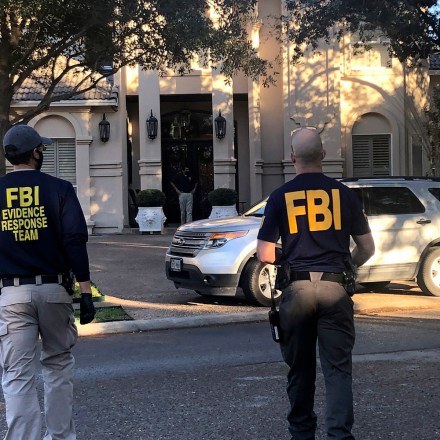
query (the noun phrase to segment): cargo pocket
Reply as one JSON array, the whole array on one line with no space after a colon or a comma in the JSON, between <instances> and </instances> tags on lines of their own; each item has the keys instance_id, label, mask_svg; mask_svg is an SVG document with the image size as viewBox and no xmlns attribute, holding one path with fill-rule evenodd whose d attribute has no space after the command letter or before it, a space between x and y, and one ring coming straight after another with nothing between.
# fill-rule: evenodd
<instances>
[{"instance_id":1,"label":"cargo pocket","mask_svg":"<svg viewBox=\"0 0 440 440\"><path fill-rule=\"evenodd\" d=\"M3 307L16 304L21 304L30 303L32 299L32 295L30 290L22 291L18 288L3 288L1 292L0 299L0 307Z\"/></svg>"},{"instance_id":2,"label":"cargo pocket","mask_svg":"<svg viewBox=\"0 0 440 440\"><path fill-rule=\"evenodd\" d=\"M45 294L46 300L47 303L64 304L72 304L73 300L71 296L65 291L63 292L49 293Z\"/></svg>"},{"instance_id":3,"label":"cargo pocket","mask_svg":"<svg viewBox=\"0 0 440 440\"><path fill-rule=\"evenodd\" d=\"M72 314L69 319L67 329L67 334L68 344L71 349L76 343L78 337L78 333L77 328L75 322L75 318L74 314Z\"/></svg>"},{"instance_id":4,"label":"cargo pocket","mask_svg":"<svg viewBox=\"0 0 440 440\"><path fill-rule=\"evenodd\" d=\"M0 363L3 369L7 371L7 365L5 365L7 349L8 343L9 345L7 334L8 336L8 325L6 324L0 324Z\"/></svg>"}]
</instances>

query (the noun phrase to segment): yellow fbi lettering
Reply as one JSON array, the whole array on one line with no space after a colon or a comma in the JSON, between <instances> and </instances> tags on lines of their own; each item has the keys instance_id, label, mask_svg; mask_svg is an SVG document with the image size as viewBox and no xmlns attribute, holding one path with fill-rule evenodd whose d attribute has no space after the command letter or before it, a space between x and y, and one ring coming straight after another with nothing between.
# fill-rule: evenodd
<instances>
[{"instance_id":1,"label":"yellow fbi lettering","mask_svg":"<svg viewBox=\"0 0 440 440\"><path fill-rule=\"evenodd\" d=\"M6 188L6 197L7 207L10 208L13 206L13 201L18 201L20 207L28 207L32 205L39 205L39 186L34 187Z\"/></svg>"},{"instance_id":2,"label":"yellow fbi lettering","mask_svg":"<svg viewBox=\"0 0 440 440\"><path fill-rule=\"evenodd\" d=\"M48 227L47 219L44 206L40 206L40 197L39 186L33 187L15 187L6 189L6 208L1 210L1 231L11 231L16 241L27 241L38 240L39 236L39 230Z\"/></svg>"},{"instance_id":3,"label":"yellow fbi lettering","mask_svg":"<svg viewBox=\"0 0 440 440\"><path fill-rule=\"evenodd\" d=\"M333 226L337 230L341 230L341 218L340 195L339 189L331 189L332 209L330 209L330 194L323 190L317 190L297 191L286 193L285 198L290 234L298 233L297 216L307 216L310 231L324 231L329 229ZM298 201L306 200L305 204L298 204Z\"/></svg>"}]
</instances>

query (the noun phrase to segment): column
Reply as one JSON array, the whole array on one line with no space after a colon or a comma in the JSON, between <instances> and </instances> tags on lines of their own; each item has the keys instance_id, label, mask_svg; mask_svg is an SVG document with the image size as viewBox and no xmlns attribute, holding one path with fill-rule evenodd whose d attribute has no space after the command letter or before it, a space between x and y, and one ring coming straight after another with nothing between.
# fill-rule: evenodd
<instances>
[{"instance_id":1,"label":"column","mask_svg":"<svg viewBox=\"0 0 440 440\"><path fill-rule=\"evenodd\" d=\"M140 147L140 157L139 162L140 172L141 189L162 189L161 145L160 114L160 87L159 76L156 71L146 71L139 67L139 125ZM146 120L151 116L151 110L159 122L157 137L153 141L147 137Z\"/></svg>"},{"instance_id":2,"label":"column","mask_svg":"<svg viewBox=\"0 0 440 440\"><path fill-rule=\"evenodd\" d=\"M212 98L213 120L213 140L214 162L214 188L222 187L235 189L236 160L234 156L234 126L233 103L233 92L231 83L227 84L225 76L221 74L218 70L213 70L212 75ZM220 110L222 115L226 120L226 135L222 140L215 137L215 119L218 115Z\"/></svg>"},{"instance_id":3,"label":"column","mask_svg":"<svg viewBox=\"0 0 440 440\"><path fill-rule=\"evenodd\" d=\"M76 139L76 161L77 165L76 169L77 187L77 195L81 206L83 210L87 225L89 235L92 234L95 222L91 220L91 200L90 177L90 158L89 149L93 139L91 136L78 136Z\"/></svg>"}]
</instances>

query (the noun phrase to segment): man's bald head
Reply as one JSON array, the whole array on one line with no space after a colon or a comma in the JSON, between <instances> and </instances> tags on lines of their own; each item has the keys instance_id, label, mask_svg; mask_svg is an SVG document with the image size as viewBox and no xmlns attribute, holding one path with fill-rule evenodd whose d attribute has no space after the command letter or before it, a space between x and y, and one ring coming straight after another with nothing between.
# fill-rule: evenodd
<instances>
[{"instance_id":1,"label":"man's bald head","mask_svg":"<svg viewBox=\"0 0 440 440\"><path fill-rule=\"evenodd\" d=\"M321 139L316 130L308 128L300 128L299 130L295 131L292 137L291 145L293 154L297 162L304 165L315 164L320 164L323 158L323 148Z\"/></svg>"}]
</instances>

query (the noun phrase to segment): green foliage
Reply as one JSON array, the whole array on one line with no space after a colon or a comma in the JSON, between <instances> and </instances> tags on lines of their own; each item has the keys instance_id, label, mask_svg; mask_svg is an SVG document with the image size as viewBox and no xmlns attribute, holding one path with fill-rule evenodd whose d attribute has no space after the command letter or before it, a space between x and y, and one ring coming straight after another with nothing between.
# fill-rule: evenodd
<instances>
[{"instance_id":1,"label":"green foliage","mask_svg":"<svg viewBox=\"0 0 440 440\"><path fill-rule=\"evenodd\" d=\"M136 200L139 207L160 207L164 205L166 201L166 197L164 193L157 189L148 189L140 191L136 195Z\"/></svg>"},{"instance_id":2,"label":"green foliage","mask_svg":"<svg viewBox=\"0 0 440 440\"><path fill-rule=\"evenodd\" d=\"M430 108L426 112L426 121L425 125L426 131L429 141L429 146L425 149L426 151L427 157L431 164L432 175L439 177L440 175L440 89L434 89L431 98Z\"/></svg>"},{"instance_id":3,"label":"green foliage","mask_svg":"<svg viewBox=\"0 0 440 440\"><path fill-rule=\"evenodd\" d=\"M99 298L97 297L102 297L103 295L97 287L97 286L92 283L91 282L92 292L92 297ZM81 293L78 282L75 282L74 289L73 299L78 299L81 297Z\"/></svg>"},{"instance_id":4,"label":"green foliage","mask_svg":"<svg viewBox=\"0 0 440 440\"><path fill-rule=\"evenodd\" d=\"M208 193L208 200L211 206L229 206L233 205L237 202L238 196L236 190L227 188L218 188Z\"/></svg>"},{"instance_id":5,"label":"green foliage","mask_svg":"<svg viewBox=\"0 0 440 440\"><path fill-rule=\"evenodd\" d=\"M247 35L248 26L254 18L254 7L257 0L181 0L177 2L166 0L153 0L146 2L135 0L76 0L71 2L64 0L0 0L0 15L3 23L0 27L0 134L6 130L8 125L20 121L25 123L41 112L45 111L52 102L68 99L94 88L102 79L115 73L123 66L137 64L146 69L156 69L162 72L166 69L173 68L182 73L190 71L191 63L196 55L205 59L205 63L230 76L241 69L256 80L271 81L266 70L270 63L259 58ZM29 79L41 87L44 97L38 105L16 115L9 111L14 93ZM212 9L219 16L215 21L209 17ZM56 86L64 84L73 84L70 90Z\"/></svg>"},{"instance_id":6,"label":"green foliage","mask_svg":"<svg viewBox=\"0 0 440 440\"><path fill-rule=\"evenodd\" d=\"M294 62L299 59L305 46L316 49L320 39L328 41L334 37L341 38L344 33L359 34L359 40L365 43L377 37L377 30L383 37L390 39L390 52L401 61L412 59L414 61L427 58L429 54L439 50L439 43L440 31L437 11L432 7L437 4L436 0L410 0L406 1L384 0L370 0L366 1L354 0L343 1L339 0L316 1L312 0L286 0L287 13L283 18L283 24L287 30L287 39L297 45L293 57ZM335 28L339 30L334 35Z\"/></svg>"}]
</instances>

